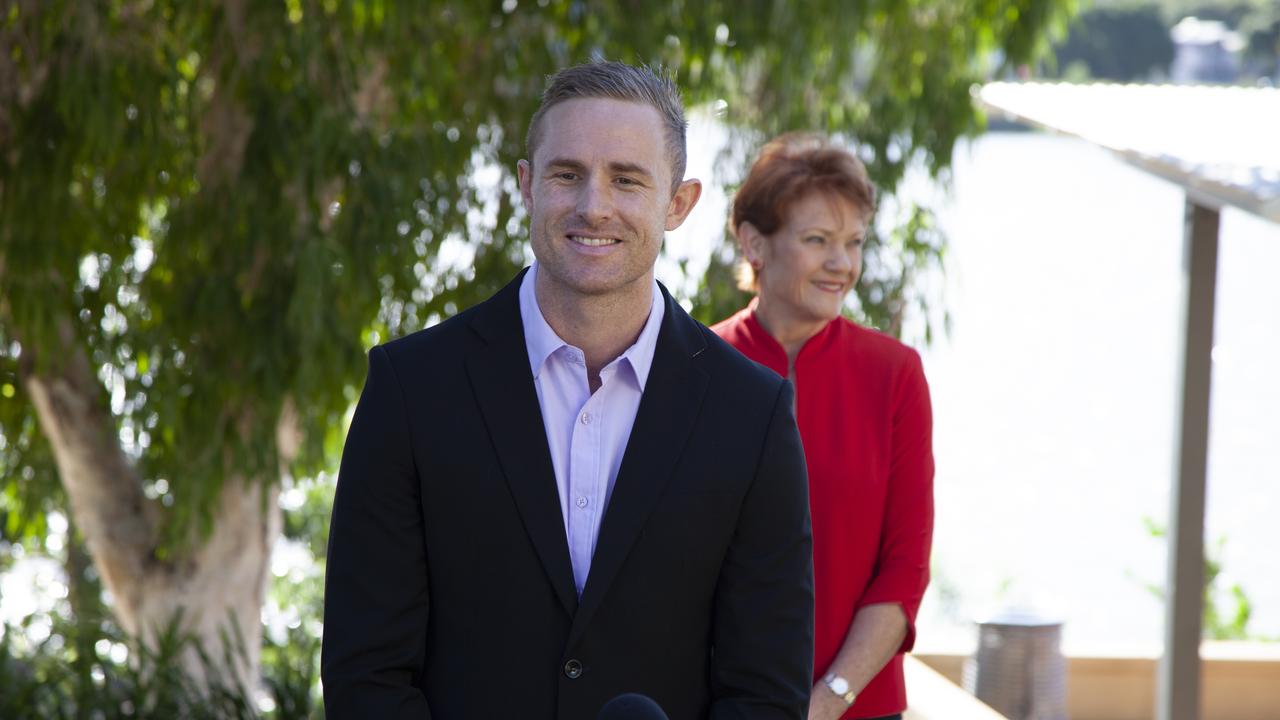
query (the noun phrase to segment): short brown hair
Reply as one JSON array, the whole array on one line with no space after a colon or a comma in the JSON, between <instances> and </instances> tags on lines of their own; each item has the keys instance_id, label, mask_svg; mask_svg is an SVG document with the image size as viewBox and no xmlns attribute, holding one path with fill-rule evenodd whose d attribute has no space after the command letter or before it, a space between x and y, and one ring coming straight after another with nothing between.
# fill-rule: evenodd
<instances>
[{"instance_id":1,"label":"short brown hair","mask_svg":"<svg viewBox=\"0 0 1280 720\"><path fill-rule=\"evenodd\" d=\"M864 219L869 219L875 208L875 189L868 178L864 164L847 149L834 145L825 136L809 133L791 133L775 138L765 145L734 198L729 229L736 237L741 224L749 222L764 235L773 235L785 222L787 212L794 203L810 193L819 192L851 202ZM745 261L739 264L737 275L740 289L750 292L756 290L755 270Z\"/></svg>"},{"instance_id":2,"label":"short brown hair","mask_svg":"<svg viewBox=\"0 0 1280 720\"><path fill-rule=\"evenodd\" d=\"M526 151L532 164L540 135L542 118L551 107L568 100L591 98L606 98L640 103L653 107L663 119L667 149L673 172L672 192L683 179L686 167L686 122L680 93L672 77L660 66L634 66L619 62L598 60L561 70L549 78L538 109L531 118L526 137Z\"/></svg>"}]
</instances>

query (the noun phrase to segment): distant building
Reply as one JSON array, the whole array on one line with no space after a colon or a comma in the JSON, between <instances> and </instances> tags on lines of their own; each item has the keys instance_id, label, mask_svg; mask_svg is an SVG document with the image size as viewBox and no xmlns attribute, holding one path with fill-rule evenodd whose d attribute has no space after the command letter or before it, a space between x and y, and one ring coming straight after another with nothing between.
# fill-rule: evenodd
<instances>
[{"instance_id":1,"label":"distant building","mask_svg":"<svg viewBox=\"0 0 1280 720\"><path fill-rule=\"evenodd\" d=\"M1222 22L1201 20L1195 17L1186 17L1172 28L1171 37L1175 47L1175 54L1170 70L1170 78L1174 83L1185 84L1210 83L1234 83L1240 72L1240 53L1246 43L1240 34L1227 28Z\"/></svg>"}]
</instances>

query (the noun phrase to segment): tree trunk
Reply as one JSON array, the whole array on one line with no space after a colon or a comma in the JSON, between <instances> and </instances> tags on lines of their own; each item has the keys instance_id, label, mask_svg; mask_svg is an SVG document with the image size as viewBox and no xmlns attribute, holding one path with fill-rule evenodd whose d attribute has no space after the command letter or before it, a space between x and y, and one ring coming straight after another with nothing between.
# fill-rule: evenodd
<instances>
[{"instance_id":1,"label":"tree trunk","mask_svg":"<svg viewBox=\"0 0 1280 720\"><path fill-rule=\"evenodd\" d=\"M24 382L32 397L42 429L51 446L75 525L80 528L105 588L111 595L113 613L124 629L150 647L180 609L183 629L199 640L210 657L219 663L224 656L224 636L232 641L231 668L219 669L248 689L257 683L262 633L260 616L269 576L270 554L282 526L276 484L227 478L214 511L212 533L172 560L157 560L159 510L143 493L141 478L119 443L115 418L111 414L105 394L67 323L62 323L62 366L36 370L34 347L24 346ZM198 656L188 651L183 660L195 678L204 678ZM285 411L282 422L292 422L293 414Z\"/></svg>"},{"instance_id":2,"label":"tree trunk","mask_svg":"<svg viewBox=\"0 0 1280 720\"><path fill-rule=\"evenodd\" d=\"M231 666L221 669L235 674L223 680L234 680L246 688L253 688L258 679L262 634L261 612L266 593L272 547L281 527L276 486L264 489L262 484L229 480L224 484L214 516L212 534L187 556L172 563L155 564L155 570L139 580L135 595L135 605L130 609L136 629L147 642L151 642L177 612L182 611L183 629L192 632L215 663L229 657ZM202 669L190 654L185 659L194 676L201 677Z\"/></svg>"}]
</instances>

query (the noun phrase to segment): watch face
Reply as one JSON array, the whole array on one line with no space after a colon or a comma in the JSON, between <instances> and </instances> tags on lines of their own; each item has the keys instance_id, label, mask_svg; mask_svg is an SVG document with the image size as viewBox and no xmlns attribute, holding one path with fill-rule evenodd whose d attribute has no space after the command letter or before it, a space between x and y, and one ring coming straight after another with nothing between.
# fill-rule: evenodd
<instances>
[{"instance_id":1,"label":"watch face","mask_svg":"<svg viewBox=\"0 0 1280 720\"><path fill-rule=\"evenodd\" d=\"M830 681L829 685L833 692L838 695L843 695L848 692L849 688L848 682L843 677L835 677Z\"/></svg>"}]
</instances>

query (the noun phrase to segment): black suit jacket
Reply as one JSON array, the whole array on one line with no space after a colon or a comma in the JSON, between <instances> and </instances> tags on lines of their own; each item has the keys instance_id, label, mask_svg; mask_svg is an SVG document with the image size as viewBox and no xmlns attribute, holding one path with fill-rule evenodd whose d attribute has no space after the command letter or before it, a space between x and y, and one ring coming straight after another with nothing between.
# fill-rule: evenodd
<instances>
[{"instance_id":1,"label":"black suit jacket","mask_svg":"<svg viewBox=\"0 0 1280 720\"><path fill-rule=\"evenodd\" d=\"M322 672L328 718L501 718L591 720L606 701L626 691L648 694L673 718L804 718L811 683L813 598L807 480L789 383L746 359L686 314L663 289L666 307L653 362L580 601L576 595L557 489L520 321L517 278L493 298L434 327L375 348L342 459L329 537Z\"/></svg>"}]
</instances>

